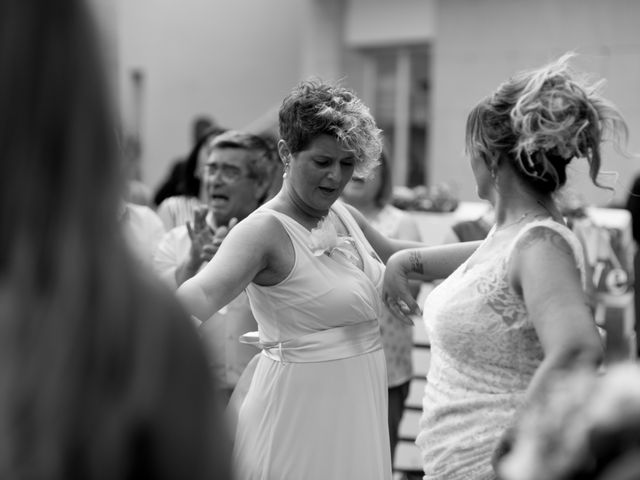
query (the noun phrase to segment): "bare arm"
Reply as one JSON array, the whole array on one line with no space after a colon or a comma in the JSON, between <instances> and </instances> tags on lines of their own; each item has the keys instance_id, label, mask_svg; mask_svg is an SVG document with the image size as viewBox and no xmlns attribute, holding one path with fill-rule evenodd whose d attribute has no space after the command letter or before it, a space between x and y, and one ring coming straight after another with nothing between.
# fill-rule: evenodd
<instances>
[{"instance_id":1,"label":"bare arm","mask_svg":"<svg viewBox=\"0 0 640 480\"><path fill-rule=\"evenodd\" d=\"M401 218L397 234L394 238L402 240L407 240L417 242L421 242L420 233L415 218L408 213L405 213ZM415 280L409 282L409 288L414 298L417 298L423 281Z\"/></svg>"},{"instance_id":2,"label":"bare arm","mask_svg":"<svg viewBox=\"0 0 640 480\"><path fill-rule=\"evenodd\" d=\"M345 204L346 207L353 216L367 239L381 260L385 263L392 254L400 250L410 248L415 248L425 246L421 242L413 240L408 240L392 239L382 234L370 225L362 213L358 211L355 207Z\"/></svg>"},{"instance_id":3,"label":"bare arm","mask_svg":"<svg viewBox=\"0 0 640 480\"><path fill-rule=\"evenodd\" d=\"M420 313L420 308L410 292L409 279L415 279L423 281L430 281L445 278L455 271L480 245L480 241L443 245L402 250L392 255L388 260L385 272L383 288L383 299L387 305L396 315L405 316L410 313Z\"/></svg>"},{"instance_id":4,"label":"bare arm","mask_svg":"<svg viewBox=\"0 0 640 480\"><path fill-rule=\"evenodd\" d=\"M555 231L542 227L535 227L518 243L510 266L509 277L514 288L522 294L529 317L535 328L544 351L544 358L535 373L527 389L523 411L544 397L547 389L558 375L571 369L584 368L595 369L603 360L603 349L589 305L581 284L580 277L571 248L563 237ZM510 450L513 439L513 426L505 431L493 454L492 463L496 469L503 455ZM515 425L518 421L517 417L513 420Z\"/></svg>"},{"instance_id":5,"label":"bare arm","mask_svg":"<svg viewBox=\"0 0 640 480\"><path fill-rule=\"evenodd\" d=\"M265 234L264 227L268 218L260 217L249 217L230 230L216 254L208 264L197 274L182 284L177 293L179 299L190 314L200 320L205 321L215 312L226 305L245 289L244 288L261 272L267 268L270 243L269 239L274 237Z\"/></svg>"},{"instance_id":6,"label":"bare arm","mask_svg":"<svg viewBox=\"0 0 640 480\"><path fill-rule=\"evenodd\" d=\"M545 355L528 388L527 401L534 401L537 396L543 394L549 377L557 372L578 367L596 368L603 359L603 350L600 337L585 294L582 287L579 274L571 248L565 239L555 231L542 227L535 227L518 243L510 268L510 280L516 289L522 293L529 317L534 325Z\"/></svg>"}]
</instances>

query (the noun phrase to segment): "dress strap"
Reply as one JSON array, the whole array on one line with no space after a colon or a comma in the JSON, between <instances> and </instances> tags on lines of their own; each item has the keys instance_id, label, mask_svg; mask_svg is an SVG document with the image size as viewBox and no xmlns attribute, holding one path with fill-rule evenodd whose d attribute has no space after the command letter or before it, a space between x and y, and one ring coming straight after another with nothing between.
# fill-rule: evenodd
<instances>
[{"instance_id":1,"label":"dress strap","mask_svg":"<svg viewBox=\"0 0 640 480\"><path fill-rule=\"evenodd\" d=\"M582 283L584 289L587 281L585 268L584 249L577 236L566 226L557 222L552 219L546 219L533 221L528 223L521 229L513 240L509 249L508 256L510 257L519 241L531 230L538 227L552 230L564 238L571 248L576 265L580 273Z\"/></svg>"}]
</instances>

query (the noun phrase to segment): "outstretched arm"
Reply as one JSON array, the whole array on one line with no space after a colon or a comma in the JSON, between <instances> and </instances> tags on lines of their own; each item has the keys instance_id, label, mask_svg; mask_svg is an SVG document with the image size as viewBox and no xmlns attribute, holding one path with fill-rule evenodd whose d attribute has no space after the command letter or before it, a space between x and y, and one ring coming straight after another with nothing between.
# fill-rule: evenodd
<instances>
[{"instance_id":1,"label":"outstretched arm","mask_svg":"<svg viewBox=\"0 0 640 480\"><path fill-rule=\"evenodd\" d=\"M391 256L387 262L384 279L383 290L383 299L392 312L402 318L412 314L420 313L420 308L411 294L409 279L415 279L423 281L430 281L445 278L455 271L478 247L482 241L473 241L454 244L401 250Z\"/></svg>"},{"instance_id":2,"label":"outstretched arm","mask_svg":"<svg viewBox=\"0 0 640 480\"><path fill-rule=\"evenodd\" d=\"M424 243L414 240L392 239L382 234L372 227L363 215L356 208L349 205L345 205L357 222L366 238L382 261L386 263L390 256L394 253L402 249L423 247Z\"/></svg>"}]
</instances>

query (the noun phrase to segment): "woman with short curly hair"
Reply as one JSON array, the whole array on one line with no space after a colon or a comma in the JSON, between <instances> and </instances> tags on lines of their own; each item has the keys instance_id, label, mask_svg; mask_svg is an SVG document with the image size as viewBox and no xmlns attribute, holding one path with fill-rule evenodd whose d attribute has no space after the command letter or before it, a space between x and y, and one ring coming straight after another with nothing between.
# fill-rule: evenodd
<instances>
[{"instance_id":1,"label":"woman with short curly hair","mask_svg":"<svg viewBox=\"0 0 640 480\"><path fill-rule=\"evenodd\" d=\"M366 174L376 165L382 149L380 131L367 107L347 88L314 80L300 83L284 100L279 113L281 138L277 146L285 171L280 193L230 230L219 250L207 266L178 290L179 297L196 318L208 318L245 288L259 327L259 345L263 348L250 387L239 412L235 459L241 479L392 479L387 418L387 380L378 322L381 312L380 291L384 260L400 248L418 245L414 242L391 240L372 229L358 211L337 200L355 172Z\"/></svg>"}]
</instances>

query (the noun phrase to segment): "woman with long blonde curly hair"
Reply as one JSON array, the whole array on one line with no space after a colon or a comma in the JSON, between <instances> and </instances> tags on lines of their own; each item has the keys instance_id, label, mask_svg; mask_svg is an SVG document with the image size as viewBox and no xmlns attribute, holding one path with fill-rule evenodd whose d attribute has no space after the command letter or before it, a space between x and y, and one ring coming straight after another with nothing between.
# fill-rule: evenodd
<instances>
[{"instance_id":1,"label":"woman with long blonde curly hair","mask_svg":"<svg viewBox=\"0 0 640 480\"><path fill-rule=\"evenodd\" d=\"M446 278L429 296L424 306L424 320L430 334L432 355L417 443L422 451L425 480L495 479L493 464L509 447L509 431L521 409L544 392L549 377L555 372L583 368L597 369L603 357L603 349L592 313L585 298L586 277L581 243L566 225L553 195L566 183L568 165L583 159L589 164L591 178L596 185L601 165L600 145L608 137L622 143L627 134L626 124L617 109L598 93L598 85L587 84L569 68L570 54L541 68L515 75L471 110L467 120L466 147L480 198L493 202L496 222L484 241L399 252L388 261L385 277L385 298L391 308L402 314L397 302L418 308L406 284L409 276L427 280Z\"/></svg>"}]
</instances>

